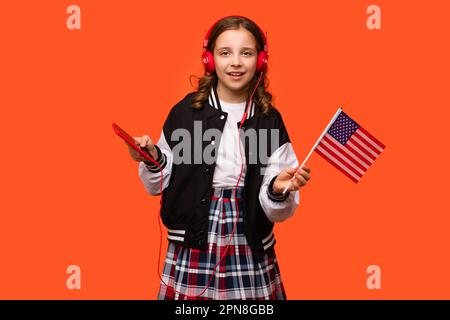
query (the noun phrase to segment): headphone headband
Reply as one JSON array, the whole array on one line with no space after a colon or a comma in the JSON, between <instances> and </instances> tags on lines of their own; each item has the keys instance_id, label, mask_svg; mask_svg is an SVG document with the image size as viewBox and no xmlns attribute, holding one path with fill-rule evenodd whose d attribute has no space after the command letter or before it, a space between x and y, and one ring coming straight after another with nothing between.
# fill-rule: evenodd
<instances>
[{"instance_id":1,"label":"headphone headband","mask_svg":"<svg viewBox=\"0 0 450 320\"><path fill-rule=\"evenodd\" d=\"M243 16L237 15L229 15L231 16L226 16L218 20L210 27L205 36L205 38L203 42L203 47L206 51L207 49L210 35L215 26L223 19L232 17L241 18L246 20L250 20L249 19ZM267 34L257 25L256 25L258 28L261 35L263 39L264 45L263 51L267 53L268 53L268 49Z\"/></svg>"}]
</instances>

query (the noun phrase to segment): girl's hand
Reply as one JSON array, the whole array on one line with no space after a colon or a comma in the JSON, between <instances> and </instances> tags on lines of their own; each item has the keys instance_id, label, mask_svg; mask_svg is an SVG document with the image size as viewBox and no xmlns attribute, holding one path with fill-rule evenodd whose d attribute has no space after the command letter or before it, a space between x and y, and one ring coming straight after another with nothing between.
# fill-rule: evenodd
<instances>
[{"instance_id":1,"label":"girl's hand","mask_svg":"<svg viewBox=\"0 0 450 320\"><path fill-rule=\"evenodd\" d=\"M136 145L138 145L142 148L143 148L145 152L149 153L152 158L156 160L158 154L153 142L152 141L149 136L145 135L141 137L133 137L135 141ZM125 143L127 146L129 150L129 152L131 156L134 161L143 161L148 163L149 161L138 153L137 151L127 144Z\"/></svg>"},{"instance_id":2,"label":"girl's hand","mask_svg":"<svg viewBox=\"0 0 450 320\"><path fill-rule=\"evenodd\" d=\"M276 193L282 193L287 185L288 185L292 177L295 176L295 177L290 186L286 192L298 190L301 187L305 186L310 177L311 168L304 166L303 168L296 172L296 168L292 168L288 167L281 171L275 180L273 186L273 191Z\"/></svg>"}]
</instances>

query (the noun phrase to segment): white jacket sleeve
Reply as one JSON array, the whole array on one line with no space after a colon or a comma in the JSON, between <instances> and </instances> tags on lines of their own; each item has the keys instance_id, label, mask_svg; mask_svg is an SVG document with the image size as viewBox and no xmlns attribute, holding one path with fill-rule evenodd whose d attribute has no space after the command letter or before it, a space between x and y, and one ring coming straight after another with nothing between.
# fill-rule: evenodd
<instances>
[{"instance_id":1,"label":"white jacket sleeve","mask_svg":"<svg viewBox=\"0 0 450 320\"><path fill-rule=\"evenodd\" d=\"M285 167L290 167L295 168L298 166L298 162L290 141L281 146L269 157L259 194L259 201L266 215L271 222L280 222L285 220L293 215L299 203L300 196L298 190L294 192L293 191L289 192L289 196L285 199L281 200L274 197L268 192L268 190L271 180L275 178Z\"/></svg>"},{"instance_id":2,"label":"white jacket sleeve","mask_svg":"<svg viewBox=\"0 0 450 320\"><path fill-rule=\"evenodd\" d=\"M160 189L161 173L159 168L155 165L151 165L147 166L142 160L139 164L139 176L145 188L149 194L154 195L160 195ZM160 166L164 169L162 171L163 177L163 191L169 184L170 178L172 170L173 158L173 154L171 149L167 142L163 130L160 137L160 138L156 145L160 149L162 156L159 162Z\"/></svg>"}]
</instances>

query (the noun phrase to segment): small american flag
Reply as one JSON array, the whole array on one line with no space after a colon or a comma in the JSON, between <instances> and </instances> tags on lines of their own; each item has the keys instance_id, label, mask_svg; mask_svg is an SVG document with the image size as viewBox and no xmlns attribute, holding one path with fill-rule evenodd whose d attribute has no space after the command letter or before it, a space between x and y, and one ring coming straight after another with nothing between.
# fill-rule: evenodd
<instances>
[{"instance_id":1,"label":"small american flag","mask_svg":"<svg viewBox=\"0 0 450 320\"><path fill-rule=\"evenodd\" d=\"M368 131L363 128L345 113L341 111L334 122L316 147L315 151L343 173L353 181L357 183L365 173L370 166L377 158L385 148L385 145L371 135Z\"/></svg>"}]
</instances>

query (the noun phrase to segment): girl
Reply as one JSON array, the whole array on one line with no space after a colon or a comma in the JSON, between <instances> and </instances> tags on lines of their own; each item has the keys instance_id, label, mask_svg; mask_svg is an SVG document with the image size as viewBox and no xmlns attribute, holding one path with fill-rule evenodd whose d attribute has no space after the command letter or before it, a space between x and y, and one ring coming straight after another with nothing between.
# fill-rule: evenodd
<instances>
[{"instance_id":1,"label":"girl","mask_svg":"<svg viewBox=\"0 0 450 320\"><path fill-rule=\"evenodd\" d=\"M285 220L293 214L299 203L299 188L305 186L310 177L310 170L307 166L296 172L298 163L281 116L272 104L272 95L266 91L266 78L265 73L268 56L267 40L261 29L250 19L239 16L229 16L217 21L207 33L204 43L203 61L206 73L200 80L196 91L190 93L172 108L164 124L159 141L156 145L148 136L134 137L136 144L143 148L158 162L159 166L148 162L133 149L129 148L132 158L139 163L139 175L147 191L153 195L159 195L162 187L161 218L168 231L169 242L158 299L286 299L285 293L274 249L275 239L273 232L274 223ZM281 193L292 178L294 179L286 194Z\"/></svg>"}]
</instances>

